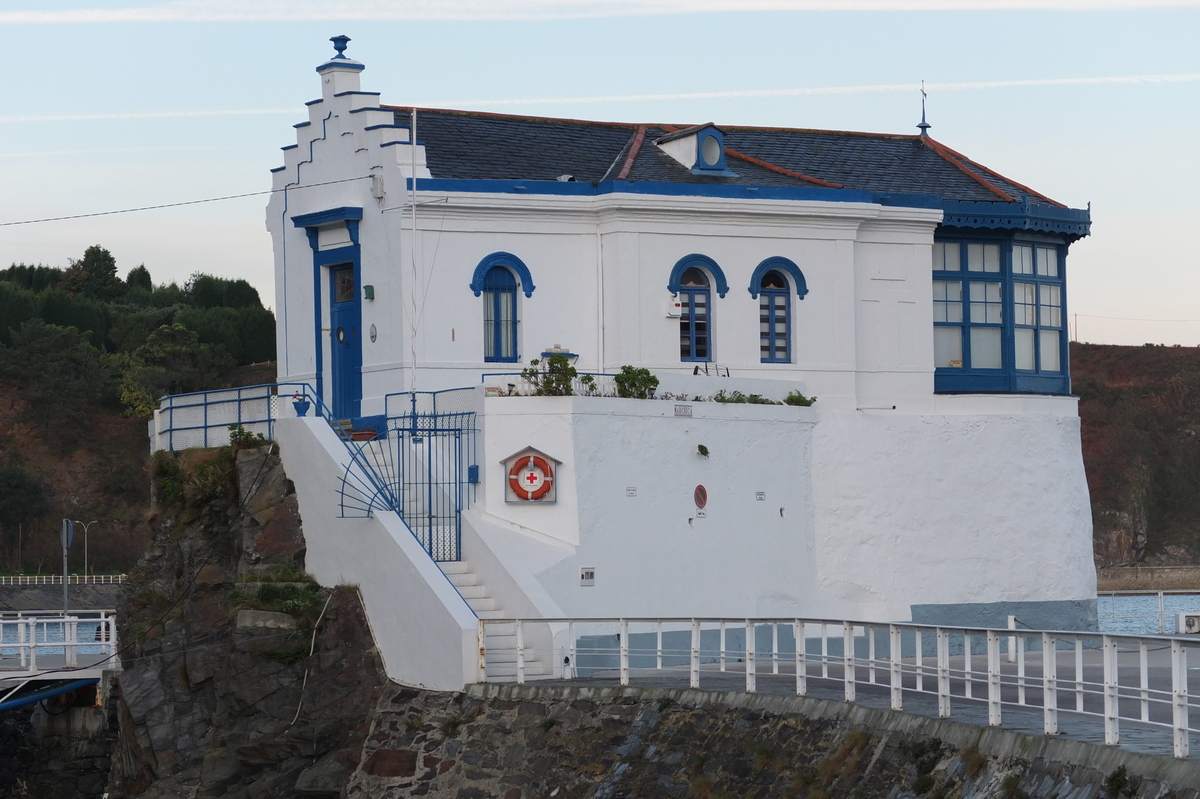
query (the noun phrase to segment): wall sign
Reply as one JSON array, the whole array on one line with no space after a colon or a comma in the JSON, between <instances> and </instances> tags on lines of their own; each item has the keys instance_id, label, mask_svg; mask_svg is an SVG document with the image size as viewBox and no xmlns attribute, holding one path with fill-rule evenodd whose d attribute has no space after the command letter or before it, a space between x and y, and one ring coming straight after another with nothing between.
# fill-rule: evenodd
<instances>
[{"instance_id":1,"label":"wall sign","mask_svg":"<svg viewBox=\"0 0 1200 799\"><path fill-rule=\"evenodd\" d=\"M706 488L702 485L698 485L694 491L694 500L697 508L702 509L706 507L708 497Z\"/></svg>"}]
</instances>

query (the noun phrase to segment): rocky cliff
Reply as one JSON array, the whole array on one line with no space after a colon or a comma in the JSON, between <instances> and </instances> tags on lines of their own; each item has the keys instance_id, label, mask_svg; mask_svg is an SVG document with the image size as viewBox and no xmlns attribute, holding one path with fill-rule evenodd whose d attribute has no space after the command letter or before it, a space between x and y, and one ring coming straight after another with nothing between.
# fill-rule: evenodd
<instances>
[{"instance_id":1,"label":"rocky cliff","mask_svg":"<svg viewBox=\"0 0 1200 799\"><path fill-rule=\"evenodd\" d=\"M111 796L176 797L338 797L359 760L372 709L386 680L355 588L320 588L304 574L304 542L294 492L272 447L262 442L245 448L186 452L177 458L160 453L152 465L158 504L150 517L155 529L152 544L134 573L120 612L122 640L133 645L123 656L124 671L118 680L120 729L109 788Z\"/></svg>"}]
</instances>

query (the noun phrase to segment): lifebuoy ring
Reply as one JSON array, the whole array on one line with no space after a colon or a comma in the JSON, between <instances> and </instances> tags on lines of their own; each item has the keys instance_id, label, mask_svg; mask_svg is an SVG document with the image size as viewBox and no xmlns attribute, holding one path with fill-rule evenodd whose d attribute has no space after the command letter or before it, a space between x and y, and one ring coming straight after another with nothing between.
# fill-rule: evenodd
<instances>
[{"instance_id":1,"label":"lifebuoy ring","mask_svg":"<svg viewBox=\"0 0 1200 799\"><path fill-rule=\"evenodd\" d=\"M518 458L509 471L508 477L511 488L520 499L529 501L541 499L551 490L554 479L553 469L545 459L535 455Z\"/></svg>"}]
</instances>

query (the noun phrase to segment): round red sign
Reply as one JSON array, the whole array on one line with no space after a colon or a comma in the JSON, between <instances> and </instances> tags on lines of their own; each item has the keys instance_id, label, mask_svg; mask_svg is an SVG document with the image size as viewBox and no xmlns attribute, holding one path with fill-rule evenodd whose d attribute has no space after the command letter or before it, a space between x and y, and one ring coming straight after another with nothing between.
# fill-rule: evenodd
<instances>
[{"instance_id":1,"label":"round red sign","mask_svg":"<svg viewBox=\"0 0 1200 799\"><path fill-rule=\"evenodd\" d=\"M697 508L705 508L707 501L707 489L702 485L698 485L694 491L694 500Z\"/></svg>"}]
</instances>

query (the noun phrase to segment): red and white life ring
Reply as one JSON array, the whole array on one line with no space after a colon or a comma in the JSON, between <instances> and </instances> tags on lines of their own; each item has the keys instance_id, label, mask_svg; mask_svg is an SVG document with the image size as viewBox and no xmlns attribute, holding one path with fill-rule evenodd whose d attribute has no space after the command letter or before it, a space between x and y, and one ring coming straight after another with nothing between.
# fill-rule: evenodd
<instances>
[{"instance_id":1,"label":"red and white life ring","mask_svg":"<svg viewBox=\"0 0 1200 799\"><path fill-rule=\"evenodd\" d=\"M554 479L553 469L544 458L534 455L520 457L510 469L508 476L510 486L518 498L531 501L540 499L550 492Z\"/></svg>"}]
</instances>

